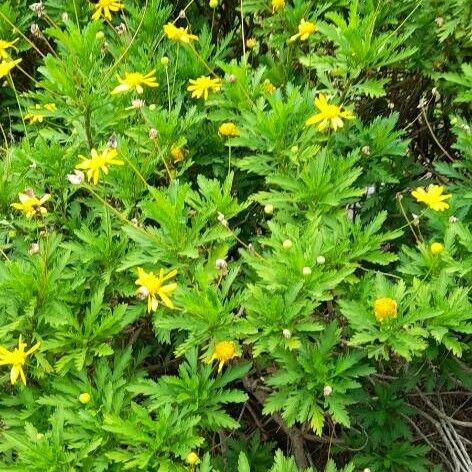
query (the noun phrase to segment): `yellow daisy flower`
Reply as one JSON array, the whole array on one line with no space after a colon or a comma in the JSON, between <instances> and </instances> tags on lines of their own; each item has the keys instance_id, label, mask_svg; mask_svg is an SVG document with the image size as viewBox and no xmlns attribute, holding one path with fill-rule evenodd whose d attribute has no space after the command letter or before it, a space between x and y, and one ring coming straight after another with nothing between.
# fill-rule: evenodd
<instances>
[{"instance_id":1,"label":"yellow daisy flower","mask_svg":"<svg viewBox=\"0 0 472 472\"><path fill-rule=\"evenodd\" d=\"M0 345L0 365L11 365L10 380L12 385L15 385L19 376L25 386L26 384L26 377L23 368L26 361L27 357L37 350L40 346L39 342L32 346L29 350L25 352L27 344L22 341L22 337L20 334L18 342L18 347L10 351Z\"/></svg>"},{"instance_id":2,"label":"yellow daisy flower","mask_svg":"<svg viewBox=\"0 0 472 472\"><path fill-rule=\"evenodd\" d=\"M343 119L350 120L354 119L354 116L350 110L342 110L342 107L336 105L328 104L325 94L319 94L317 98L314 99L315 106L319 109L319 113L313 115L305 121L306 126L314 125L318 123L318 130L323 131L331 127L335 132L338 128L342 128L344 125Z\"/></svg>"},{"instance_id":3,"label":"yellow daisy flower","mask_svg":"<svg viewBox=\"0 0 472 472\"><path fill-rule=\"evenodd\" d=\"M411 193L414 198L419 202L426 204L429 208L435 211L443 211L449 208L449 204L444 201L452 197L452 194L443 194L444 187L439 185L432 185L434 184L428 186L426 190L422 187L418 187L413 191Z\"/></svg>"},{"instance_id":4,"label":"yellow daisy flower","mask_svg":"<svg viewBox=\"0 0 472 472\"><path fill-rule=\"evenodd\" d=\"M188 92L192 92L192 97L199 98L203 97L206 101L208 97L209 91L217 91L221 90L222 86L222 80L218 78L213 79L209 76L201 76L200 78L188 80L190 84L187 88Z\"/></svg>"},{"instance_id":5,"label":"yellow daisy flower","mask_svg":"<svg viewBox=\"0 0 472 472\"><path fill-rule=\"evenodd\" d=\"M89 158L81 155L79 156L83 161L76 165L75 169L83 170L87 170L87 177L88 181L93 180L95 186L99 181L101 171L108 175L108 167L111 165L124 165L123 161L116 158L118 153L116 149L105 148L100 155L95 149L91 149L91 157Z\"/></svg>"},{"instance_id":6,"label":"yellow daisy flower","mask_svg":"<svg viewBox=\"0 0 472 472\"><path fill-rule=\"evenodd\" d=\"M42 206L45 202L49 200L50 196L49 194L45 194L42 198L38 199L32 190L28 190L24 193L19 193L18 197L20 202L11 204L12 207L23 212L28 219L29 219L38 214L43 215L47 215L47 209Z\"/></svg>"},{"instance_id":7,"label":"yellow daisy flower","mask_svg":"<svg viewBox=\"0 0 472 472\"><path fill-rule=\"evenodd\" d=\"M171 270L166 274L163 268L159 270L159 275L155 275L152 271L148 273L141 268L138 268L138 278L135 282L135 284L140 286L137 292L138 296L144 299L147 298L148 304L148 312L156 311L159 303L157 299L156 295L160 297L161 301L169 308L175 308L169 296L177 289L177 283L172 283L164 285L165 281L177 276L177 270Z\"/></svg>"},{"instance_id":8,"label":"yellow daisy flower","mask_svg":"<svg viewBox=\"0 0 472 472\"><path fill-rule=\"evenodd\" d=\"M95 21L100 19L101 16L111 21L112 17L110 12L116 12L120 11L124 9L124 4L119 1L115 0L98 0L98 2L94 5L95 11L93 15L92 14L92 19Z\"/></svg>"},{"instance_id":9,"label":"yellow daisy flower","mask_svg":"<svg viewBox=\"0 0 472 472\"><path fill-rule=\"evenodd\" d=\"M183 147L173 143L170 149L170 154L174 161L175 162L179 162L184 160L185 156L185 155Z\"/></svg>"},{"instance_id":10,"label":"yellow daisy flower","mask_svg":"<svg viewBox=\"0 0 472 472\"><path fill-rule=\"evenodd\" d=\"M218 130L218 134L222 137L236 137L240 135L240 133L238 127L232 122L226 122L222 124L221 125Z\"/></svg>"},{"instance_id":11,"label":"yellow daisy flower","mask_svg":"<svg viewBox=\"0 0 472 472\"><path fill-rule=\"evenodd\" d=\"M298 40L296 39L300 39L300 41L306 41L311 35L312 34L317 31L317 28L315 24L311 22L302 19L298 27L298 33L292 36L289 40L289 42L292 42Z\"/></svg>"},{"instance_id":12,"label":"yellow daisy flower","mask_svg":"<svg viewBox=\"0 0 472 472\"><path fill-rule=\"evenodd\" d=\"M143 85L150 87L156 87L159 85L156 80L155 73L155 69L146 74L142 74L137 72L125 72L124 78L116 77L120 83L111 93L112 95L120 93L127 92L134 89L138 94L142 94L144 90Z\"/></svg>"},{"instance_id":13,"label":"yellow daisy flower","mask_svg":"<svg viewBox=\"0 0 472 472\"><path fill-rule=\"evenodd\" d=\"M388 318L397 318L397 302L390 298L386 297L382 297L375 300L374 305L374 313L377 320L381 322Z\"/></svg>"},{"instance_id":14,"label":"yellow daisy flower","mask_svg":"<svg viewBox=\"0 0 472 472\"><path fill-rule=\"evenodd\" d=\"M285 0L272 0L271 4L272 6L272 12L274 13L284 8L285 6Z\"/></svg>"},{"instance_id":15,"label":"yellow daisy flower","mask_svg":"<svg viewBox=\"0 0 472 472\"><path fill-rule=\"evenodd\" d=\"M225 363L234 358L240 356L236 351L236 344L232 341L221 341L215 345L213 353L211 357L208 361L208 363L212 363L215 360L219 361L218 369L218 373L221 371Z\"/></svg>"},{"instance_id":16,"label":"yellow daisy flower","mask_svg":"<svg viewBox=\"0 0 472 472\"><path fill-rule=\"evenodd\" d=\"M8 51L7 53L7 49L12 48L16 50L15 45L19 38L14 39L16 40L10 41L1 40L0 38L0 58L3 59L7 59L10 57Z\"/></svg>"},{"instance_id":17,"label":"yellow daisy flower","mask_svg":"<svg viewBox=\"0 0 472 472\"><path fill-rule=\"evenodd\" d=\"M192 41L198 41L198 36L189 33L187 28L180 27L176 27L173 23L167 23L164 27L164 32L169 40L177 41L188 44Z\"/></svg>"},{"instance_id":18,"label":"yellow daisy flower","mask_svg":"<svg viewBox=\"0 0 472 472\"><path fill-rule=\"evenodd\" d=\"M15 60L10 60L12 61L5 60L1 62L0 63L0 78L2 78L8 75L12 69L22 61L22 59L19 59Z\"/></svg>"}]
</instances>

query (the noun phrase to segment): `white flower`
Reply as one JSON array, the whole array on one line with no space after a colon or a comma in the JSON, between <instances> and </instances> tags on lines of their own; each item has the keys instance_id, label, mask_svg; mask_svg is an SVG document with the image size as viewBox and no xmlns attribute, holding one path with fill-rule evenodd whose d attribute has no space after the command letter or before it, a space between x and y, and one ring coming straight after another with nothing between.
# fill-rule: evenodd
<instances>
[{"instance_id":1,"label":"white flower","mask_svg":"<svg viewBox=\"0 0 472 472\"><path fill-rule=\"evenodd\" d=\"M71 184L76 185L80 185L84 182L85 176L83 172L77 169L75 169L73 174L69 174L68 173L67 178Z\"/></svg>"}]
</instances>

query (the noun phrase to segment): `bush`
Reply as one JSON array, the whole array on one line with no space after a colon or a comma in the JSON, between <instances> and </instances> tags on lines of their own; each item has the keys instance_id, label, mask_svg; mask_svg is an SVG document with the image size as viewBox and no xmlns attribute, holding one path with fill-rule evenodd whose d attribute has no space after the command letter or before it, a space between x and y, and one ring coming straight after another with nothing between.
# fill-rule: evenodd
<instances>
[{"instance_id":1,"label":"bush","mask_svg":"<svg viewBox=\"0 0 472 472\"><path fill-rule=\"evenodd\" d=\"M188 3L159 0L46 0L31 4L23 0L5 0L0 4L1 152L0 169L0 462L2 471L107 471L368 472L469 471L471 370L472 196L472 49L471 2L464 0L404 1L193 0Z\"/></svg>"}]
</instances>

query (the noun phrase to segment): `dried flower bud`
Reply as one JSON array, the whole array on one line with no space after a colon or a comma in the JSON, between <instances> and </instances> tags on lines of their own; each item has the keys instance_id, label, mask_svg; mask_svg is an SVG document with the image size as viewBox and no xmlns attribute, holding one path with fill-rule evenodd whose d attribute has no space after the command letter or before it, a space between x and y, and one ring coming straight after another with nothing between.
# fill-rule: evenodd
<instances>
[{"instance_id":1,"label":"dried flower bud","mask_svg":"<svg viewBox=\"0 0 472 472\"><path fill-rule=\"evenodd\" d=\"M327 385L323 388L323 395L326 396L330 396L332 394L333 390L331 386Z\"/></svg>"},{"instance_id":2,"label":"dried flower bud","mask_svg":"<svg viewBox=\"0 0 472 472\"><path fill-rule=\"evenodd\" d=\"M107 147L112 149L116 149L118 145L117 137L115 133L113 133L109 138L107 142Z\"/></svg>"},{"instance_id":3,"label":"dried flower bud","mask_svg":"<svg viewBox=\"0 0 472 472\"><path fill-rule=\"evenodd\" d=\"M116 31L118 35L122 35L122 34L126 33L127 29L126 25L124 23L120 23L116 28Z\"/></svg>"},{"instance_id":4,"label":"dried flower bud","mask_svg":"<svg viewBox=\"0 0 472 472\"><path fill-rule=\"evenodd\" d=\"M133 100L132 101L132 108L135 109L140 109L144 107L145 105L145 101L141 99L135 99Z\"/></svg>"},{"instance_id":5,"label":"dried flower bud","mask_svg":"<svg viewBox=\"0 0 472 472\"><path fill-rule=\"evenodd\" d=\"M396 106L395 105L394 103L390 101L387 105L389 109L392 109Z\"/></svg>"},{"instance_id":6,"label":"dried flower bud","mask_svg":"<svg viewBox=\"0 0 472 472\"><path fill-rule=\"evenodd\" d=\"M75 169L73 174L69 174L68 173L67 178L71 184L76 185L80 185L84 182L85 176L83 172L77 169Z\"/></svg>"},{"instance_id":7,"label":"dried flower bud","mask_svg":"<svg viewBox=\"0 0 472 472\"><path fill-rule=\"evenodd\" d=\"M69 16L67 12L63 12L61 16L62 21L65 23L67 23L69 20Z\"/></svg>"},{"instance_id":8,"label":"dried flower bud","mask_svg":"<svg viewBox=\"0 0 472 472\"><path fill-rule=\"evenodd\" d=\"M43 1L39 1L30 5L29 9L35 13L40 19L44 14L45 13L44 4L41 2Z\"/></svg>"},{"instance_id":9,"label":"dried flower bud","mask_svg":"<svg viewBox=\"0 0 472 472\"><path fill-rule=\"evenodd\" d=\"M147 288L143 286L141 286L138 290L136 294L137 298L140 300L144 300L149 296L149 292Z\"/></svg>"},{"instance_id":10,"label":"dried flower bud","mask_svg":"<svg viewBox=\"0 0 472 472\"><path fill-rule=\"evenodd\" d=\"M37 23L32 23L30 27L30 31L33 36L37 38L41 38L42 37L42 33Z\"/></svg>"},{"instance_id":11,"label":"dried flower bud","mask_svg":"<svg viewBox=\"0 0 472 472\"><path fill-rule=\"evenodd\" d=\"M292 334L290 330L288 329L283 329L282 333L284 337L284 338L289 339L291 338Z\"/></svg>"},{"instance_id":12,"label":"dried flower bud","mask_svg":"<svg viewBox=\"0 0 472 472\"><path fill-rule=\"evenodd\" d=\"M449 221L450 224L454 224L457 223L458 219L458 218L454 216L450 216L448 221Z\"/></svg>"},{"instance_id":13,"label":"dried flower bud","mask_svg":"<svg viewBox=\"0 0 472 472\"><path fill-rule=\"evenodd\" d=\"M444 18L440 16L438 17L436 17L435 20L436 24L440 27L444 24Z\"/></svg>"},{"instance_id":14,"label":"dried flower bud","mask_svg":"<svg viewBox=\"0 0 472 472\"><path fill-rule=\"evenodd\" d=\"M370 147L366 145L361 148L361 151L364 156L369 156L370 154Z\"/></svg>"},{"instance_id":15,"label":"dried flower bud","mask_svg":"<svg viewBox=\"0 0 472 472\"><path fill-rule=\"evenodd\" d=\"M182 19L186 18L186 14L185 10L181 10L179 13L179 18Z\"/></svg>"},{"instance_id":16,"label":"dried flower bud","mask_svg":"<svg viewBox=\"0 0 472 472\"><path fill-rule=\"evenodd\" d=\"M224 215L220 212L218 212L218 214L217 218L220 223L227 228L228 224L227 220L226 220Z\"/></svg>"},{"instance_id":17,"label":"dried flower bud","mask_svg":"<svg viewBox=\"0 0 472 472\"><path fill-rule=\"evenodd\" d=\"M35 195L35 193L33 189L28 187L24 191L25 194L30 197L34 197Z\"/></svg>"},{"instance_id":18,"label":"dried flower bud","mask_svg":"<svg viewBox=\"0 0 472 472\"><path fill-rule=\"evenodd\" d=\"M28 252L30 256L32 256L38 254L40 250L40 247L38 243L32 243L30 247Z\"/></svg>"},{"instance_id":19,"label":"dried flower bud","mask_svg":"<svg viewBox=\"0 0 472 472\"><path fill-rule=\"evenodd\" d=\"M129 221L135 226L138 226L139 224L138 220L137 218L133 218Z\"/></svg>"},{"instance_id":20,"label":"dried flower bud","mask_svg":"<svg viewBox=\"0 0 472 472\"><path fill-rule=\"evenodd\" d=\"M149 131L149 139L154 140L158 137L158 133L157 129L153 128L152 127Z\"/></svg>"},{"instance_id":21,"label":"dried flower bud","mask_svg":"<svg viewBox=\"0 0 472 472\"><path fill-rule=\"evenodd\" d=\"M227 262L223 259L218 259L215 261L215 265L216 269L220 270L221 271L225 270L227 267Z\"/></svg>"},{"instance_id":22,"label":"dried flower bud","mask_svg":"<svg viewBox=\"0 0 472 472\"><path fill-rule=\"evenodd\" d=\"M230 74L228 78L228 81L231 83L235 83L237 80L236 76L234 74Z\"/></svg>"}]
</instances>

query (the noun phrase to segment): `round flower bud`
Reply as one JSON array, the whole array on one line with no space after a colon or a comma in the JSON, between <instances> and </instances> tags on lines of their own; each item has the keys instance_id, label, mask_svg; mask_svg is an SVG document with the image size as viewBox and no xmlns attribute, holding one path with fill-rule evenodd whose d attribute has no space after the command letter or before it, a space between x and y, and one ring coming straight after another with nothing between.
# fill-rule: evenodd
<instances>
[{"instance_id":1,"label":"round flower bud","mask_svg":"<svg viewBox=\"0 0 472 472\"><path fill-rule=\"evenodd\" d=\"M304 266L302 271L304 276L308 276L311 275L312 271L311 268L306 266L305 268Z\"/></svg>"},{"instance_id":2,"label":"round flower bud","mask_svg":"<svg viewBox=\"0 0 472 472\"><path fill-rule=\"evenodd\" d=\"M369 156L370 154L370 147L366 145L362 147L361 151L364 156Z\"/></svg>"},{"instance_id":3,"label":"round flower bud","mask_svg":"<svg viewBox=\"0 0 472 472\"><path fill-rule=\"evenodd\" d=\"M90 402L91 398L90 394L86 392L82 393L81 393L78 398L79 400L82 404L86 404Z\"/></svg>"},{"instance_id":4,"label":"round flower bud","mask_svg":"<svg viewBox=\"0 0 472 472\"><path fill-rule=\"evenodd\" d=\"M298 153L299 149L299 147L295 145L291 147L291 152L294 154Z\"/></svg>"},{"instance_id":5,"label":"round flower bud","mask_svg":"<svg viewBox=\"0 0 472 472\"><path fill-rule=\"evenodd\" d=\"M264 206L264 210L265 214L270 215L272 215L274 210L274 206L272 204L268 204Z\"/></svg>"},{"instance_id":6,"label":"round flower bud","mask_svg":"<svg viewBox=\"0 0 472 472\"><path fill-rule=\"evenodd\" d=\"M69 16L67 12L63 12L65 13L62 13L61 18L64 23L67 23L69 20Z\"/></svg>"},{"instance_id":7,"label":"round flower bud","mask_svg":"<svg viewBox=\"0 0 472 472\"><path fill-rule=\"evenodd\" d=\"M210 0L209 3L210 8L214 8L213 9L217 8L218 4L218 0Z\"/></svg>"},{"instance_id":8,"label":"round flower bud","mask_svg":"<svg viewBox=\"0 0 472 472\"><path fill-rule=\"evenodd\" d=\"M316 259L316 263L321 265L325 263L326 261L325 257L321 255L318 255Z\"/></svg>"},{"instance_id":9,"label":"round flower bud","mask_svg":"<svg viewBox=\"0 0 472 472\"><path fill-rule=\"evenodd\" d=\"M200 463L200 459L197 453L196 453L192 451L192 452L189 453L186 458L186 462L190 465L196 465Z\"/></svg>"},{"instance_id":10,"label":"round flower bud","mask_svg":"<svg viewBox=\"0 0 472 472\"><path fill-rule=\"evenodd\" d=\"M36 434L36 438L38 439L42 439L44 436L44 434L39 432Z\"/></svg>"},{"instance_id":11,"label":"round flower bud","mask_svg":"<svg viewBox=\"0 0 472 472\"><path fill-rule=\"evenodd\" d=\"M227 262L223 259L218 259L215 261L215 265L216 269L221 270L223 270L227 268Z\"/></svg>"},{"instance_id":12,"label":"round flower bud","mask_svg":"<svg viewBox=\"0 0 472 472\"><path fill-rule=\"evenodd\" d=\"M442 253L444 250L444 245L441 243L437 242L433 242L430 246L430 250L433 255L437 255Z\"/></svg>"},{"instance_id":13,"label":"round flower bud","mask_svg":"<svg viewBox=\"0 0 472 472\"><path fill-rule=\"evenodd\" d=\"M138 290L136 295L139 300L144 300L149 296L149 292L147 288L143 286L141 286Z\"/></svg>"},{"instance_id":14,"label":"round flower bud","mask_svg":"<svg viewBox=\"0 0 472 472\"><path fill-rule=\"evenodd\" d=\"M149 106L149 110L153 111L156 110L157 106L156 108L156 104L150 104Z\"/></svg>"},{"instance_id":15,"label":"round flower bud","mask_svg":"<svg viewBox=\"0 0 472 472\"><path fill-rule=\"evenodd\" d=\"M284 337L284 338L289 339L291 338L292 334L290 330L288 329L283 329L282 333Z\"/></svg>"},{"instance_id":16,"label":"round flower bud","mask_svg":"<svg viewBox=\"0 0 472 472\"><path fill-rule=\"evenodd\" d=\"M101 40L104 39L105 35L106 34L102 31L98 31L95 36L97 40Z\"/></svg>"},{"instance_id":17,"label":"round flower bud","mask_svg":"<svg viewBox=\"0 0 472 472\"><path fill-rule=\"evenodd\" d=\"M288 239L287 239L283 241L283 248L287 250L291 248L293 245L292 241Z\"/></svg>"},{"instance_id":18,"label":"round flower bud","mask_svg":"<svg viewBox=\"0 0 472 472\"><path fill-rule=\"evenodd\" d=\"M450 217L449 218L449 223L454 224L458 221L457 217L453 216L452 216Z\"/></svg>"},{"instance_id":19,"label":"round flower bud","mask_svg":"<svg viewBox=\"0 0 472 472\"><path fill-rule=\"evenodd\" d=\"M323 388L323 395L326 396L330 396L332 394L333 390L331 386L327 385Z\"/></svg>"},{"instance_id":20,"label":"round flower bud","mask_svg":"<svg viewBox=\"0 0 472 472\"><path fill-rule=\"evenodd\" d=\"M369 468L365 468L364 467L363 472L371 472L371 469Z\"/></svg>"},{"instance_id":21,"label":"round flower bud","mask_svg":"<svg viewBox=\"0 0 472 472\"><path fill-rule=\"evenodd\" d=\"M167 56L163 56L160 60L161 66L162 64L165 68L169 63L169 58Z\"/></svg>"},{"instance_id":22,"label":"round flower bud","mask_svg":"<svg viewBox=\"0 0 472 472\"><path fill-rule=\"evenodd\" d=\"M237 80L236 76L234 74L230 74L228 78L228 81L231 83L235 83Z\"/></svg>"}]
</instances>

